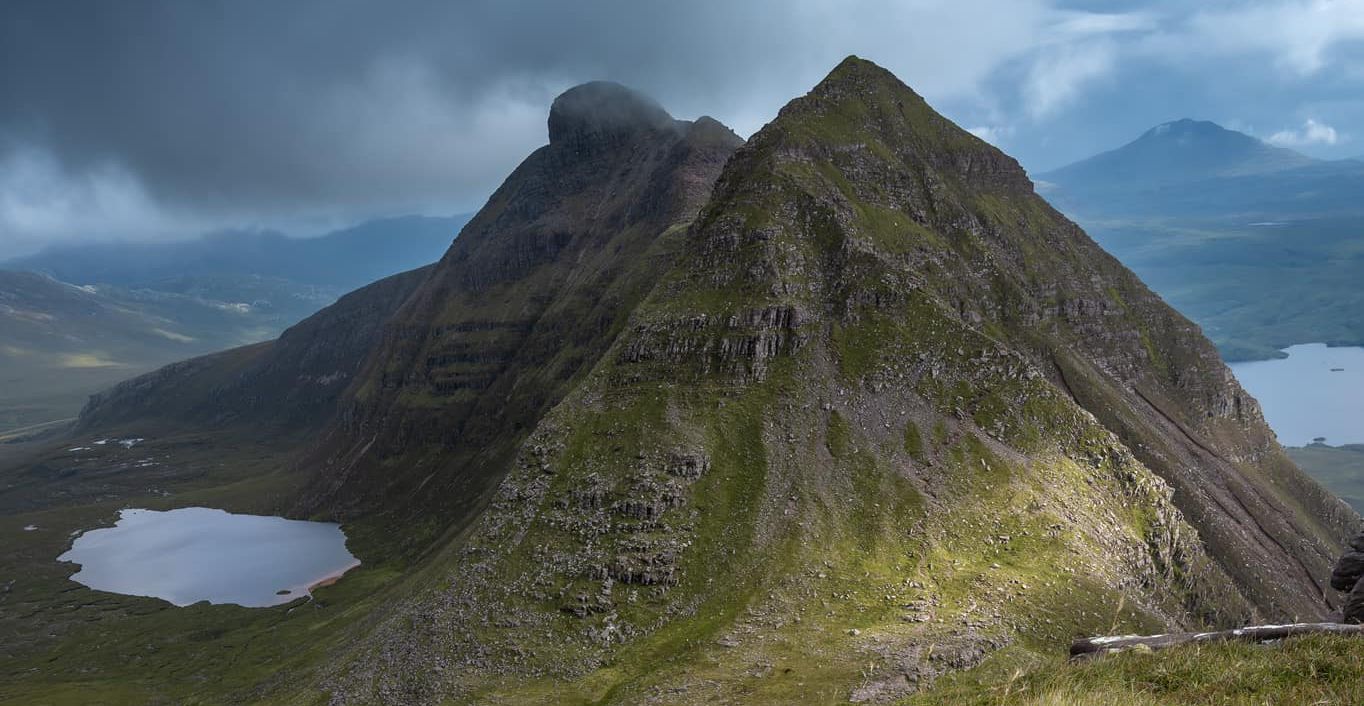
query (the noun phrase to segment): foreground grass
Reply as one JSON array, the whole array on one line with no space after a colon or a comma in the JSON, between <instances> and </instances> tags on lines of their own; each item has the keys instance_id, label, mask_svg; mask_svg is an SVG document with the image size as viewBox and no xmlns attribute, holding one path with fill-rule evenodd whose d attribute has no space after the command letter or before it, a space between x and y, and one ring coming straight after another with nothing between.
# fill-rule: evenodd
<instances>
[{"instance_id":1,"label":"foreground grass","mask_svg":"<svg viewBox=\"0 0 1364 706\"><path fill-rule=\"evenodd\" d=\"M1001 651L978 668L942 679L933 690L906 700L903 704L1034 704L1038 705L1095 704L1126 706L1168 704L1364 704L1364 641L1356 637L1308 636L1265 645L1235 643L1189 646L1154 652L1130 652L1070 664L1061 657L1042 659L1031 653Z\"/></svg>"}]
</instances>

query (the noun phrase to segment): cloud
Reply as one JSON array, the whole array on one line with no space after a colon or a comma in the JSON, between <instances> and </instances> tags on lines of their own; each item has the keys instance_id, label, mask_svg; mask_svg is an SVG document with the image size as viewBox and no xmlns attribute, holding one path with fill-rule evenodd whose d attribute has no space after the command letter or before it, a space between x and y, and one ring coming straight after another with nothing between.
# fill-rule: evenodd
<instances>
[{"instance_id":1,"label":"cloud","mask_svg":"<svg viewBox=\"0 0 1364 706\"><path fill-rule=\"evenodd\" d=\"M11 151L0 160L0 246L18 251L29 250L74 232L89 240L106 240L138 234L165 235L185 226L175 222L165 210L152 201L136 177L114 163L93 164L76 174L67 172L50 153L28 147Z\"/></svg>"},{"instance_id":2,"label":"cloud","mask_svg":"<svg viewBox=\"0 0 1364 706\"><path fill-rule=\"evenodd\" d=\"M119 183L128 204L105 230L160 238L171 225L195 228L355 219L383 213L474 209L528 152L544 142L546 109L556 93L581 81L610 78L650 93L680 118L712 114L745 135L761 127L786 101L806 91L848 53L863 55L887 66L937 103L977 100L983 83L1004 63L1024 59L1057 19L1047 0L817 0L793 5L777 0L643 4L627 0L496 0L372 2L361 0L300 0L288 3L224 0L76 4L57 0L15 0L0 6L0 162L40 153L55 177L25 187L23 194L0 195L11 206L0 214L0 259L28 241L92 237L65 179L89 200L97 184Z\"/></svg>"},{"instance_id":3,"label":"cloud","mask_svg":"<svg viewBox=\"0 0 1364 706\"><path fill-rule=\"evenodd\" d=\"M1056 12L1056 20L1051 27L1052 37L1076 37L1131 32L1141 32L1155 30L1159 25L1159 15L1150 12L1103 13L1072 11Z\"/></svg>"},{"instance_id":4,"label":"cloud","mask_svg":"<svg viewBox=\"0 0 1364 706\"><path fill-rule=\"evenodd\" d=\"M1189 19L1186 31L1176 36L1172 45L1191 51L1233 54L1269 54L1280 69L1300 75L1315 74L1329 64L1331 53L1343 45L1364 41L1364 0L1278 0L1270 2L1256 2L1215 10L1197 12Z\"/></svg>"},{"instance_id":5,"label":"cloud","mask_svg":"<svg viewBox=\"0 0 1364 706\"><path fill-rule=\"evenodd\" d=\"M867 57L894 71L935 106L992 141L1048 159L1105 130L1138 132L1159 121L1121 100L1141 92L1164 101L1200 99L1198 82L1230 83L1261 54L1292 76L1319 75L1364 35L1363 0L1222 1L1207 11L1173 1L1060 0L773 0L640 3L630 0L405 0L381 3L370 0L225 0L80 3L63 0L12 0L0 4L0 259L57 239L188 237L206 229L262 225L300 232L374 216L408 212L445 213L476 208L525 155L544 142L546 109L557 92L588 79L612 79L648 92L680 118L711 114L745 135L758 129L788 100L805 92L847 53ZM1202 114L1242 114L1263 124L1277 124L1315 97L1292 97L1297 103L1273 116L1215 104ZM1266 102L1249 90L1227 90L1231 100ZM1222 57L1236 66L1212 65L1207 57Z\"/></svg>"},{"instance_id":6,"label":"cloud","mask_svg":"<svg viewBox=\"0 0 1364 706\"><path fill-rule=\"evenodd\" d=\"M1318 145L1335 145L1342 139L1336 129L1331 126L1312 119L1307 119L1300 129L1287 129L1276 132L1267 138L1267 142L1274 145L1284 147L1300 147Z\"/></svg>"},{"instance_id":7,"label":"cloud","mask_svg":"<svg viewBox=\"0 0 1364 706\"><path fill-rule=\"evenodd\" d=\"M995 146L1000 146L1013 133L1013 127L1006 125L987 125L967 128L967 131L979 138Z\"/></svg>"},{"instance_id":8,"label":"cloud","mask_svg":"<svg viewBox=\"0 0 1364 706\"><path fill-rule=\"evenodd\" d=\"M1033 63L1024 83L1023 92L1027 112L1035 120L1044 119L1065 107L1078 97L1087 84L1109 74L1116 64L1116 51L1112 42L1105 40L1097 40L1080 44L1064 45L1047 50Z\"/></svg>"}]
</instances>

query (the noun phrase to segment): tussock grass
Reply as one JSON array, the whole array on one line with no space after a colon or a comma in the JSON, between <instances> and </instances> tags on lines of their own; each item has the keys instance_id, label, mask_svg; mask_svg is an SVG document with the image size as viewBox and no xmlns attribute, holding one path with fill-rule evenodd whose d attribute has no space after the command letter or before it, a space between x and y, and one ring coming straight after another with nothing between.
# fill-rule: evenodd
<instances>
[{"instance_id":1,"label":"tussock grass","mask_svg":"<svg viewBox=\"0 0 1364 706\"><path fill-rule=\"evenodd\" d=\"M1324 635L1299 637L1267 645L1232 643L1184 646L1156 652L1129 652L1071 664L1062 658L1030 664L1027 658L1006 649L975 669L943 679L932 690L901 702L914 705L947 704L1065 706L1073 705L1150 706L1170 704L1262 704L1325 705L1364 704L1364 639Z\"/></svg>"}]
</instances>

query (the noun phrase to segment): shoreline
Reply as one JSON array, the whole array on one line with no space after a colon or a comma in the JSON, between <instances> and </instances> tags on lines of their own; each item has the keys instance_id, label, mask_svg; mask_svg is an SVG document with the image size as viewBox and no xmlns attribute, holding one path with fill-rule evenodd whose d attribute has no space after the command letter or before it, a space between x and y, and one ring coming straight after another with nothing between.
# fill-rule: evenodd
<instances>
[{"instance_id":1,"label":"shoreline","mask_svg":"<svg viewBox=\"0 0 1364 706\"><path fill-rule=\"evenodd\" d=\"M339 581L344 575L362 564L358 558L352 564L340 570L327 575L315 581L307 586L305 593L311 596L312 592L317 589L333 585Z\"/></svg>"}]
</instances>

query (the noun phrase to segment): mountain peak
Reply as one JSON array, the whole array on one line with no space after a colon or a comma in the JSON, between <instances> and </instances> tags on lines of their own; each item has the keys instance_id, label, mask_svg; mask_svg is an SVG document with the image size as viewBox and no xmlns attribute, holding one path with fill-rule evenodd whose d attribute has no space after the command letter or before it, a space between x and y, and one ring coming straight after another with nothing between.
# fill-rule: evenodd
<instances>
[{"instance_id":1,"label":"mountain peak","mask_svg":"<svg viewBox=\"0 0 1364 706\"><path fill-rule=\"evenodd\" d=\"M591 142L602 140L613 141L627 135L676 129L676 122L667 111L651 98L620 84L607 81L593 81L570 88L555 99L551 107L548 120L548 131L551 144Z\"/></svg>"},{"instance_id":2,"label":"mountain peak","mask_svg":"<svg viewBox=\"0 0 1364 706\"><path fill-rule=\"evenodd\" d=\"M811 90L809 96L829 100L838 100L853 98L865 101L884 99L922 103L923 99L891 72L873 62L851 54L843 60L822 80Z\"/></svg>"},{"instance_id":3,"label":"mountain peak","mask_svg":"<svg viewBox=\"0 0 1364 706\"><path fill-rule=\"evenodd\" d=\"M1173 141L1187 143L1194 141L1215 141L1230 146L1236 146L1245 149L1253 149L1265 143L1247 134L1228 129L1212 121L1183 118L1159 124L1142 134L1137 141Z\"/></svg>"},{"instance_id":4,"label":"mountain peak","mask_svg":"<svg viewBox=\"0 0 1364 706\"><path fill-rule=\"evenodd\" d=\"M1175 132L1201 132L1208 133L1233 132L1212 121L1200 120L1189 118L1181 118L1176 120L1166 122L1156 126L1146 133L1150 135L1160 135Z\"/></svg>"},{"instance_id":5,"label":"mountain peak","mask_svg":"<svg viewBox=\"0 0 1364 706\"><path fill-rule=\"evenodd\" d=\"M789 103L769 125L752 138L751 142L770 142L792 138L816 153L827 153L831 148L929 168L954 175L964 183L979 188L1031 191L1031 182L1015 160L946 119L890 71L868 60L849 55L806 95Z\"/></svg>"},{"instance_id":6,"label":"mountain peak","mask_svg":"<svg viewBox=\"0 0 1364 706\"><path fill-rule=\"evenodd\" d=\"M872 61L853 55L849 55L834 68L819 85L823 86L827 84L848 81L864 81L868 80L885 82L897 85L903 85L901 81L892 73Z\"/></svg>"},{"instance_id":7,"label":"mountain peak","mask_svg":"<svg viewBox=\"0 0 1364 706\"><path fill-rule=\"evenodd\" d=\"M1124 146L1063 167L1043 176L1045 180L1073 189L1091 190L1102 183L1121 189L1150 188L1214 178L1276 172L1310 165L1316 160L1291 150L1270 145L1250 135L1223 127L1214 122L1184 118L1154 126Z\"/></svg>"}]
</instances>

